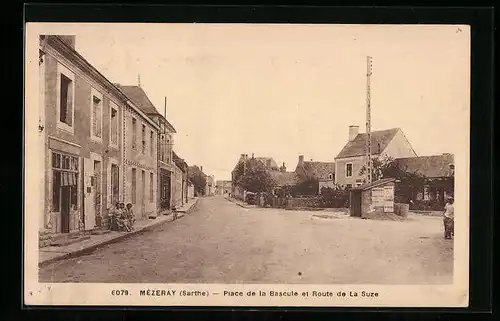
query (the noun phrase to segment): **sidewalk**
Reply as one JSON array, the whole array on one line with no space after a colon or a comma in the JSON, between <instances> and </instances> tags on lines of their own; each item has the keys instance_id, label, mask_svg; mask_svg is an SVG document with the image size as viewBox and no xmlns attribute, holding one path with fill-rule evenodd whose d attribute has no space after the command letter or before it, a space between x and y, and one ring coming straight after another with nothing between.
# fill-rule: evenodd
<instances>
[{"instance_id":1,"label":"sidewalk","mask_svg":"<svg viewBox=\"0 0 500 321\"><path fill-rule=\"evenodd\" d=\"M158 215L156 219L145 219L137 221L134 226L134 231L130 232L125 232L111 231L108 233L100 235L90 235L90 238L77 243L70 244L66 246L54 246L44 247L39 249L39 267L44 266L53 262L83 255L91 252L101 246L120 241L129 237L146 231L164 223L173 221L173 216L171 212L166 215ZM182 213L178 218L182 217L191 211L199 200L197 198L191 200L177 210L178 213Z\"/></svg>"},{"instance_id":2,"label":"sidewalk","mask_svg":"<svg viewBox=\"0 0 500 321\"><path fill-rule=\"evenodd\" d=\"M258 206L254 205L250 205L243 202L239 200L229 197L225 197L225 199L236 204L237 205L244 208L255 208Z\"/></svg>"}]
</instances>

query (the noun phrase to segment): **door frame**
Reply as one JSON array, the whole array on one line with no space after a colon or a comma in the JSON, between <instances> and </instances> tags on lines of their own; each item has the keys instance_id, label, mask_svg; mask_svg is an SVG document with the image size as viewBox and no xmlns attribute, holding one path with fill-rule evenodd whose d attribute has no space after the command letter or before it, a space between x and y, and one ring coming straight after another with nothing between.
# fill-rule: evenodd
<instances>
[{"instance_id":1,"label":"door frame","mask_svg":"<svg viewBox=\"0 0 500 321\"><path fill-rule=\"evenodd\" d=\"M107 172L106 179L107 185L106 206L111 209L114 205L112 201L112 197L113 193L112 188L112 165L116 165L118 168L119 173L118 176L118 190L119 188L118 197L119 201L121 199L120 198L122 190L120 185L121 183L121 175L122 169L119 162L118 158L114 157L109 157L107 163Z\"/></svg>"},{"instance_id":2,"label":"door frame","mask_svg":"<svg viewBox=\"0 0 500 321\"><path fill-rule=\"evenodd\" d=\"M90 152L90 157L85 159L90 167L85 166L85 173L84 173L86 184L84 194L86 199L85 204L85 213L84 222L91 222L87 218L89 215L92 216L93 227L90 227L85 224L85 230L90 230L95 228L96 216L94 199L95 195L95 186L91 186L91 181L94 174L94 161L98 161L102 163L100 169L101 173L100 186L101 196L100 209L101 217L103 214L103 193L107 192L103 190L103 164L103 160L102 156L94 152ZM90 195L86 192L88 187L92 188ZM87 199L91 196L91 200Z\"/></svg>"}]
</instances>

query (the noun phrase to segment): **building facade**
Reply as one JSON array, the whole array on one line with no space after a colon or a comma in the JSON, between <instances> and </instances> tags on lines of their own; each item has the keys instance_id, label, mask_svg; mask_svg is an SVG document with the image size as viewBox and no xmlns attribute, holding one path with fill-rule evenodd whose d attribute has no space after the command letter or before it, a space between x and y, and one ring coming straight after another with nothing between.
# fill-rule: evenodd
<instances>
[{"instance_id":1,"label":"building facade","mask_svg":"<svg viewBox=\"0 0 500 321\"><path fill-rule=\"evenodd\" d=\"M219 195L227 195L230 193L231 193L232 186L231 181L223 180L218 180L216 183L216 194Z\"/></svg>"},{"instance_id":2,"label":"building facade","mask_svg":"<svg viewBox=\"0 0 500 321\"><path fill-rule=\"evenodd\" d=\"M335 184L343 186L352 187L361 186L366 180L366 174L361 175L360 171L366 163L366 151L367 133L359 133L359 126L349 126L349 138L347 143L335 159ZM371 134L371 151L372 157L379 157L388 156L393 158L412 157L417 156L410 143L400 128L395 128L386 130L374 131Z\"/></svg>"},{"instance_id":3,"label":"building facade","mask_svg":"<svg viewBox=\"0 0 500 321\"><path fill-rule=\"evenodd\" d=\"M321 189L326 187L327 188L331 188L335 187L335 162L308 161L304 161L304 156L299 154L299 159L296 167L295 172L299 177L301 181L312 179L317 180L318 184L317 188L318 194L321 194Z\"/></svg>"},{"instance_id":4,"label":"building facade","mask_svg":"<svg viewBox=\"0 0 500 321\"><path fill-rule=\"evenodd\" d=\"M107 209L123 199L123 193L121 173L123 169L122 154L123 129L121 125L127 98L75 50L75 36L40 36L39 50L40 56L40 123L39 127L42 155L41 160L44 171L43 181L44 191L43 212L40 219L40 231L56 234L90 230L107 225Z\"/></svg>"},{"instance_id":5,"label":"building facade","mask_svg":"<svg viewBox=\"0 0 500 321\"><path fill-rule=\"evenodd\" d=\"M188 169L189 167L187 163L173 151L172 154L173 160L177 169L180 171L180 179L174 187L177 192L175 193L180 194L176 197L180 200L180 205L186 204L188 201ZM180 206L177 203L176 206Z\"/></svg>"},{"instance_id":6,"label":"building facade","mask_svg":"<svg viewBox=\"0 0 500 321\"><path fill-rule=\"evenodd\" d=\"M127 106L125 109L123 125L124 139L124 151L123 188L125 192L124 203L132 203L135 215L139 219L144 219L150 217L155 217L157 213L157 175L158 171L157 160L157 149L156 138L158 135L159 127L146 115L140 109Z\"/></svg>"},{"instance_id":7,"label":"building facade","mask_svg":"<svg viewBox=\"0 0 500 321\"><path fill-rule=\"evenodd\" d=\"M175 169L172 157L173 145L173 134L176 132L174 127L168 121L164 116L160 114L148 97L145 91L139 86L129 86L117 85L146 116L153 121L158 129L150 139L156 147L156 171L157 173L155 186L156 192L156 207L157 211L169 211L173 205L172 200L172 187L174 178L173 175Z\"/></svg>"},{"instance_id":8,"label":"building facade","mask_svg":"<svg viewBox=\"0 0 500 321\"><path fill-rule=\"evenodd\" d=\"M440 155L422 156L417 157L401 158L395 159L396 164L402 169L407 172L421 174L424 178L424 183L421 189L413 192L412 195L405 195L407 199L404 201L410 201L411 207L420 208L441 209L444 207L447 198L454 195L454 173L455 169L454 162L454 155L449 153L445 153Z\"/></svg>"}]
</instances>

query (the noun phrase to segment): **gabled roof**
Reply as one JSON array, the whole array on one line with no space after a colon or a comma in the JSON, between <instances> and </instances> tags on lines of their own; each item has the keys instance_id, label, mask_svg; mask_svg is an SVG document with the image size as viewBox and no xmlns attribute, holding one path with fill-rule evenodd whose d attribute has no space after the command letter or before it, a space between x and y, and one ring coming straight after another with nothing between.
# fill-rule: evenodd
<instances>
[{"instance_id":1,"label":"gabled roof","mask_svg":"<svg viewBox=\"0 0 500 321\"><path fill-rule=\"evenodd\" d=\"M130 100L146 114L150 116L156 116L161 117L164 122L166 123L169 130L175 133L175 129L168 121L164 116L160 114L143 89L139 86L126 86L119 84L114 85L119 88L126 96L130 98Z\"/></svg>"},{"instance_id":2,"label":"gabled roof","mask_svg":"<svg viewBox=\"0 0 500 321\"><path fill-rule=\"evenodd\" d=\"M303 167L307 174L312 176L320 180L326 180L328 179L328 175L330 174L334 175L335 173L335 163L333 162L306 161L305 161L303 163Z\"/></svg>"},{"instance_id":3,"label":"gabled roof","mask_svg":"<svg viewBox=\"0 0 500 321\"><path fill-rule=\"evenodd\" d=\"M288 172L272 171L270 174L273 179L278 187L284 186L287 185L294 185L300 182L298 175L294 172Z\"/></svg>"},{"instance_id":4,"label":"gabled roof","mask_svg":"<svg viewBox=\"0 0 500 321\"><path fill-rule=\"evenodd\" d=\"M441 155L424 156L407 158L400 158L393 160L401 167L407 171L413 173L418 173L422 174L426 177L431 178L447 177L451 176L453 171L450 167L450 165L454 165L454 155L446 153Z\"/></svg>"},{"instance_id":5,"label":"gabled roof","mask_svg":"<svg viewBox=\"0 0 500 321\"><path fill-rule=\"evenodd\" d=\"M126 86L118 84L117 85L132 101L135 104L146 114L159 114L156 108L150 100L145 92L141 87L137 86Z\"/></svg>"},{"instance_id":6,"label":"gabled roof","mask_svg":"<svg viewBox=\"0 0 500 321\"><path fill-rule=\"evenodd\" d=\"M174 152L176 151L172 151L172 153L173 157L172 157L174 162L181 167L188 167L187 163Z\"/></svg>"},{"instance_id":7,"label":"gabled roof","mask_svg":"<svg viewBox=\"0 0 500 321\"><path fill-rule=\"evenodd\" d=\"M270 168L277 169L278 169L278 166L274 159L270 157L256 157L254 158L262 162L266 167L268 166L268 162L270 162Z\"/></svg>"},{"instance_id":8,"label":"gabled roof","mask_svg":"<svg viewBox=\"0 0 500 321\"><path fill-rule=\"evenodd\" d=\"M400 129L398 128L394 128L392 129L376 131L371 132L371 155L378 155L382 153L389 144ZM347 143L337 156L336 158L344 158L365 155L366 153L366 149L367 133L360 133L351 141Z\"/></svg>"},{"instance_id":9,"label":"gabled roof","mask_svg":"<svg viewBox=\"0 0 500 321\"><path fill-rule=\"evenodd\" d=\"M396 179L394 178L384 178L386 179L381 179L373 182L371 183L365 184L357 187L353 187L352 190L366 190L372 188L392 182L396 182Z\"/></svg>"},{"instance_id":10,"label":"gabled roof","mask_svg":"<svg viewBox=\"0 0 500 321\"><path fill-rule=\"evenodd\" d=\"M200 173L204 176L206 177L207 175L201 171L201 170L198 166L194 165L193 166L189 166L188 169L189 174Z\"/></svg>"}]
</instances>

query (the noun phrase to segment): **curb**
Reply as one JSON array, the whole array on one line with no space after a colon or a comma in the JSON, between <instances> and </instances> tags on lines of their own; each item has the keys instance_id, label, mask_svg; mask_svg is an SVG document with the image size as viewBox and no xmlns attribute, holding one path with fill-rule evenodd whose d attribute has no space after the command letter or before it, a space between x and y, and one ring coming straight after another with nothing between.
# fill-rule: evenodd
<instances>
[{"instance_id":1,"label":"curb","mask_svg":"<svg viewBox=\"0 0 500 321\"><path fill-rule=\"evenodd\" d=\"M237 202L229 198L224 198L227 200L243 208L257 208L257 206L253 205L242 204L239 202Z\"/></svg>"},{"instance_id":2,"label":"curb","mask_svg":"<svg viewBox=\"0 0 500 321\"><path fill-rule=\"evenodd\" d=\"M140 234L140 233L145 232L164 223L171 222L172 220L165 219L164 221L156 222L151 225L135 231L120 235L112 239L107 240L100 243L95 244L88 247L64 254L65 255L58 256L38 263L38 267L43 267L55 262L71 258L82 256L90 253L94 251L98 248L102 246L108 245L116 242L121 241L129 237Z\"/></svg>"}]
</instances>

